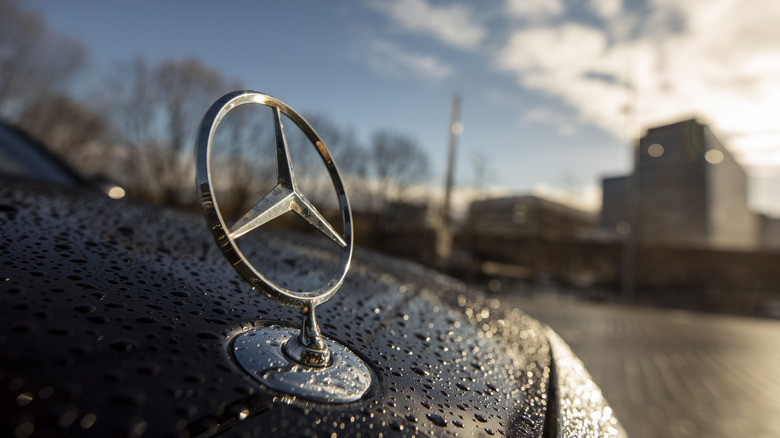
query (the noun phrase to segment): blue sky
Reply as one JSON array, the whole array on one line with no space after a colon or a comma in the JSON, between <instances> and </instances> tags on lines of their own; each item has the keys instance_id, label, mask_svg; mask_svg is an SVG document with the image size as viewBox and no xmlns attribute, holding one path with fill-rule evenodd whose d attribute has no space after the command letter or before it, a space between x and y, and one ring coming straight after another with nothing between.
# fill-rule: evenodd
<instances>
[{"instance_id":1,"label":"blue sky","mask_svg":"<svg viewBox=\"0 0 780 438\"><path fill-rule=\"evenodd\" d=\"M40 12L53 31L82 41L90 50L94 80L117 63L140 55L152 60L192 57L253 89L277 96L299 111L322 112L341 125L353 128L365 143L376 129L391 129L414 137L429 153L434 167L429 183L440 187L444 178L450 100L455 93L461 94L463 132L459 145L456 180L462 187L474 184L474 158L485 159L484 184L497 191L520 193L534 192L567 197L585 206L598 207L600 176L628 173L630 166L630 140L645 128L695 115L708 122L751 174L751 203L760 210L780 214L780 136L777 119L780 98L780 3L772 0L529 0L442 2L430 0L358 0L346 2L298 1L163 1L157 2L28 0L23 4Z\"/></svg>"}]
</instances>

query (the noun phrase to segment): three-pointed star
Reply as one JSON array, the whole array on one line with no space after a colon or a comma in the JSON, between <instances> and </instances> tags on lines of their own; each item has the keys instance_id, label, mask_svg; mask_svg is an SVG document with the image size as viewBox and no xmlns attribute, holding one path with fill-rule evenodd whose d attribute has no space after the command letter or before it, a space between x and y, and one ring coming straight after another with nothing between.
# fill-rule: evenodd
<instances>
[{"instance_id":1,"label":"three-pointed star","mask_svg":"<svg viewBox=\"0 0 780 438\"><path fill-rule=\"evenodd\" d=\"M292 167L286 140L282 124L280 111L277 107L274 112L274 131L276 143L276 157L278 177L278 183L244 215L233 224L229 231L231 239L236 239L281 215L292 210L302 218L344 249L348 245L321 214L306 198L298 189Z\"/></svg>"}]
</instances>

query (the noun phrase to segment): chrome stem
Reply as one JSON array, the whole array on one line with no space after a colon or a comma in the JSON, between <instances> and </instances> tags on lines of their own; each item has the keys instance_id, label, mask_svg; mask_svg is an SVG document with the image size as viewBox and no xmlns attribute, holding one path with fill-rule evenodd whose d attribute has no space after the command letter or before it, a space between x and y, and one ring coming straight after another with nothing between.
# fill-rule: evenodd
<instances>
[{"instance_id":1,"label":"chrome stem","mask_svg":"<svg viewBox=\"0 0 780 438\"><path fill-rule=\"evenodd\" d=\"M290 339L284 344L283 349L284 353L291 359L301 364L316 367L323 367L328 366L331 362L331 358L329 349L323 339L316 321L314 306L307 305L302 308L303 319L300 333Z\"/></svg>"}]
</instances>

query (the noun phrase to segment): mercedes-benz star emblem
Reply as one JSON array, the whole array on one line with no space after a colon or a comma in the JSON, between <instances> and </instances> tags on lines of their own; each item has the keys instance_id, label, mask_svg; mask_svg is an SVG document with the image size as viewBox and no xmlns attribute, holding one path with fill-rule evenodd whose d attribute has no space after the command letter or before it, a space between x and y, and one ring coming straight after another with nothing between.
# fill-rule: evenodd
<instances>
[{"instance_id":1,"label":"mercedes-benz star emblem","mask_svg":"<svg viewBox=\"0 0 780 438\"><path fill-rule=\"evenodd\" d=\"M271 325L243 333L233 341L233 352L240 365L261 382L274 389L315 401L346 402L359 399L370 386L371 374L359 358L347 348L321 335L315 316L315 307L334 295L343 282L351 261L353 245L352 217L347 195L338 170L324 143L314 129L296 112L278 99L253 91L237 91L225 95L211 106L201 122L196 141L196 177L200 201L208 224L224 255L240 275L255 288L279 303L299 308L302 314L301 331ZM243 104L261 104L273 109L277 176L277 184L246 213L230 226L224 220L214 193L210 164L212 142L218 126L228 112ZM288 211L293 211L341 248L339 264L333 277L318 290L298 292L280 286L266 277L247 260L236 242L243 236ZM315 147L328 171L338 199L342 222L342 231L340 235L298 188L282 122L282 113L294 123Z\"/></svg>"}]
</instances>

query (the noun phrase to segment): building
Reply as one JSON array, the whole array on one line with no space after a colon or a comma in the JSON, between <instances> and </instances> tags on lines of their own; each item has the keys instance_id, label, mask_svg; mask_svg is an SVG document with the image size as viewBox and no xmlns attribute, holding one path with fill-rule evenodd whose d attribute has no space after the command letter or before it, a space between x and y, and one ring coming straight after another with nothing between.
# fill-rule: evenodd
<instances>
[{"instance_id":1,"label":"building","mask_svg":"<svg viewBox=\"0 0 780 438\"><path fill-rule=\"evenodd\" d=\"M593 214L555 202L538 197L529 195L487 199L472 202L469 208L467 227L470 233L477 235L490 236L529 237L552 240L568 240L580 237L589 231L595 223L595 218Z\"/></svg>"},{"instance_id":2,"label":"building","mask_svg":"<svg viewBox=\"0 0 780 438\"><path fill-rule=\"evenodd\" d=\"M760 240L760 249L771 251L776 251L780 250L780 218L776 218L763 214L759 214Z\"/></svg>"},{"instance_id":3,"label":"building","mask_svg":"<svg viewBox=\"0 0 780 438\"><path fill-rule=\"evenodd\" d=\"M608 230L614 233L623 234L629 230L624 229L629 225L628 206L628 185L630 181L630 176L602 177L602 207L599 219L599 228Z\"/></svg>"},{"instance_id":4,"label":"building","mask_svg":"<svg viewBox=\"0 0 780 438\"><path fill-rule=\"evenodd\" d=\"M470 269L482 275L515 279L544 281L559 280L566 284L584 286L594 282L597 274L590 264L598 260L584 243L596 224L596 214L531 195L487 199L472 202L469 207L467 220L459 236L460 247L468 252Z\"/></svg>"},{"instance_id":5,"label":"building","mask_svg":"<svg viewBox=\"0 0 780 438\"><path fill-rule=\"evenodd\" d=\"M601 181L604 195L600 224L602 228L611 228L619 234L635 233L640 242L716 248L755 248L759 238L759 219L750 209L747 200L747 175L740 165L706 125L693 119L650 129L640 140L636 151L635 172L630 176L605 178Z\"/></svg>"}]
</instances>

